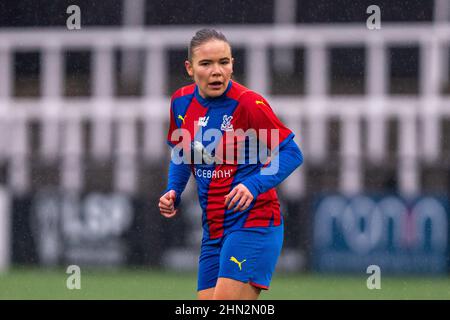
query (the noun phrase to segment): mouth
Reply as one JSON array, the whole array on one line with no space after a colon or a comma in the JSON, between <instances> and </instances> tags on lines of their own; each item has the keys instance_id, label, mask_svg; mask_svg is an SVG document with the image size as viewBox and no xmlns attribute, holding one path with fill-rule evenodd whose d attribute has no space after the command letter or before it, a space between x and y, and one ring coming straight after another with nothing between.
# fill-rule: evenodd
<instances>
[{"instance_id":1,"label":"mouth","mask_svg":"<svg viewBox=\"0 0 450 320\"><path fill-rule=\"evenodd\" d=\"M208 87L214 90L221 89L223 85L223 82L218 81L215 81L208 83Z\"/></svg>"}]
</instances>

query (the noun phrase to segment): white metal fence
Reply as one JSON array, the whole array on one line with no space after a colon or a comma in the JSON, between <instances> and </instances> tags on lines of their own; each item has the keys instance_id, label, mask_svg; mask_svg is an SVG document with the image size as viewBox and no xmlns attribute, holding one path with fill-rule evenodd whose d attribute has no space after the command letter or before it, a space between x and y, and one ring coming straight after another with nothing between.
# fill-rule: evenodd
<instances>
[{"instance_id":1,"label":"white metal fence","mask_svg":"<svg viewBox=\"0 0 450 320\"><path fill-rule=\"evenodd\" d=\"M441 119L450 118L450 99L439 92L444 72L442 60L450 42L450 24L383 24L382 30L368 30L365 25L347 25L284 26L230 26L218 27L228 38L233 46L245 49L245 85L265 95L275 110L297 134L296 139L304 152L306 163L303 169L296 172L283 186L288 195L296 196L305 194L307 182L305 176L309 163L323 163L326 167L329 154L327 120L336 118L340 123L340 191L347 193L362 191L362 162L368 157L373 163L384 164L388 151L387 121L398 118L398 162L397 173L400 191L406 195L420 192L420 162L436 162L442 154L440 133ZM42 127L39 153L47 160L60 159L61 183L65 188L80 189L83 185L83 153L82 122L87 119L92 122L89 154L100 160L115 157L115 189L132 193L136 187L137 172L136 157L140 153L150 162L160 161L167 152L164 139L170 99L165 95L168 81L168 50L186 48L188 41L199 27L186 27L103 29L85 29L74 31L57 29L0 30L0 160L8 163L8 185L17 192L26 191L30 184L30 160L29 121L38 121ZM366 48L365 95L331 96L327 90L330 81L328 51L329 47L349 47L360 46ZM306 94L301 96L270 96L269 48L291 48L300 46L305 49L305 72ZM412 46L420 47L419 95L391 96L387 91L389 83L389 65L388 46ZM142 49L146 54L142 97L114 97L113 55L115 49ZM92 50L92 96L85 98L64 97L62 90L64 86L63 50ZM20 51L41 51L41 96L37 98L18 98L13 96L13 53ZM138 119L144 123L143 145L138 145L136 123ZM367 139L362 141L361 119L367 120ZM112 123L118 123L117 130L113 129Z\"/></svg>"}]
</instances>

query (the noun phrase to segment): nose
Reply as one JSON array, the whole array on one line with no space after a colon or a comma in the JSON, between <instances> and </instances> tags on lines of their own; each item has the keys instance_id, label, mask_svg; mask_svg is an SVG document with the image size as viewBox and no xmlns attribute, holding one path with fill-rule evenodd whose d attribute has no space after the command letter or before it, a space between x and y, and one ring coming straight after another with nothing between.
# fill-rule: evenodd
<instances>
[{"instance_id":1,"label":"nose","mask_svg":"<svg viewBox=\"0 0 450 320\"><path fill-rule=\"evenodd\" d=\"M215 75L221 75L221 69L219 64L213 64L212 73L213 77Z\"/></svg>"}]
</instances>

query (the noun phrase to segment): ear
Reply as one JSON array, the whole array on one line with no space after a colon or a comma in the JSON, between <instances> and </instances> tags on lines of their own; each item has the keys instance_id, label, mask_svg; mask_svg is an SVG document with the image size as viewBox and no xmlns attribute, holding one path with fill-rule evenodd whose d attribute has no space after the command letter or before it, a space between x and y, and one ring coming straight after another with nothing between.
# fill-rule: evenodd
<instances>
[{"instance_id":1,"label":"ear","mask_svg":"<svg viewBox=\"0 0 450 320\"><path fill-rule=\"evenodd\" d=\"M193 68L191 62L188 60L186 60L185 63L185 67L187 72L190 77L193 77Z\"/></svg>"},{"instance_id":2,"label":"ear","mask_svg":"<svg viewBox=\"0 0 450 320\"><path fill-rule=\"evenodd\" d=\"M231 74L233 74L234 59L232 56L231 61Z\"/></svg>"}]
</instances>

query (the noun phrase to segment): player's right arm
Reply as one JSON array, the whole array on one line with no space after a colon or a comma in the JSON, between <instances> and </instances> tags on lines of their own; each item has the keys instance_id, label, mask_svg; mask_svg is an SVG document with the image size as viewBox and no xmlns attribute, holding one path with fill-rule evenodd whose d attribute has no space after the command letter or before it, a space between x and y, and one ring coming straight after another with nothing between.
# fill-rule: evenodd
<instances>
[{"instance_id":1,"label":"player's right arm","mask_svg":"<svg viewBox=\"0 0 450 320\"><path fill-rule=\"evenodd\" d=\"M160 212L164 217L170 218L174 216L177 212L176 208L177 208L181 200L181 195L185 188L190 177L191 171L189 165L184 163L177 164L172 161L170 163L168 177L168 185L164 193L161 197L159 203Z\"/></svg>"},{"instance_id":2,"label":"player's right arm","mask_svg":"<svg viewBox=\"0 0 450 320\"><path fill-rule=\"evenodd\" d=\"M159 201L159 206L161 215L170 218L176 215L178 206L181 200L181 195L185 188L189 179L191 173L191 169L189 164L171 159L168 172L168 184ZM171 100L170 117L170 124L167 139L167 143L173 148L177 148L176 144L179 142L172 139L174 131L179 129L179 125L175 120L175 116L173 108L174 95ZM172 152L171 155L173 158L176 152ZM181 149L181 156L183 151Z\"/></svg>"}]
</instances>

